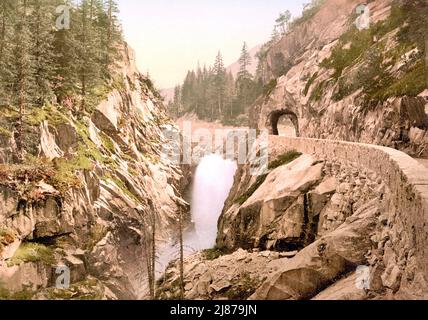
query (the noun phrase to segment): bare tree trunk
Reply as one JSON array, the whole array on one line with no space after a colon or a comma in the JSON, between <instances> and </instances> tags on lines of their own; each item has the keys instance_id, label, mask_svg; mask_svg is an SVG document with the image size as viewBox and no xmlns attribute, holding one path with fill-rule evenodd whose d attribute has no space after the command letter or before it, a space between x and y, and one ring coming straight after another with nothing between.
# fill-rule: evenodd
<instances>
[{"instance_id":1,"label":"bare tree trunk","mask_svg":"<svg viewBox=\"0 0 428 320\"><path fill-rule=\"evenodd\" d=\"M155 289L156 280L155 282L156 276L156 270L155 266L156 262L156 219L154 210L152 210L152 242L151 263L151 274L152 284L150 290L151 300L155 300Z\"/></svg>"},{"instance_id":2,"label":"bare tree trunk","mask_svg":"<svg viewBox=\"0 0 428 320\"><path fill-rule=\"evenodd\" d=\"M144 234L144 250L146 261L147 275L149 291L149 295L151 300L155 300L155 291L156 273L155 269L156 257L156 224L155 213L154 208L152 203L149 203L150 211L150 215L143 217L144 223L143 222Z\"/></svg>"},{"instance_id":3,"label":"bare tree trunk","mask_svg":"<svg viewBox=\"0 0 428 320\"><path fill-rule=\"evenodd\" d=\"M18 105L19 103L19 108L18 129L17 127L18 135L17 147L18 149L18 159L21 164L24 160L24 129L23 131L25 108L25 89L26 91L25 83L27 79L27 72L25 63L24 56L27 52L22 52L21 55L20 68L19 91L19 98ZM24 5L23 18L22 16L23 21L21 21L23 28L26 23L27 5L27 1L25 0Z\"/></svg>"},{"instance_id":4,"label":"bare tree trunk","mask_svg":"<svg viewBox=\"0 0 428 320\"><path fill-rule=\"evenodd\" d=\"M108 29L106 46L105 51L106 49L106 55L105 60L106 58L105 64L106 62L106 68L108 68L110 63L110 55L109 48L112 38L113 17L112 16L112 2L113 1L109 0L108 17Z\"/></svg>"},{"instance_id":5,"label":"bare tree trunk","mask_svg":"<svg viewBox=\"0 0 428 320\"><path fill-rule=\"evenodd\" d=\"M81 93L82 97L81 106L81 111L83 111L85 110L86 102L86 77L84 69L82 72L83 73L82 76L81 81L82 79L82 88Z\"/></svg>"},{"instance_id":6,"label":"bare tree trunk","mask_svg":"<svg viewBox=\"0 0 428 320\"><path fill-rule=\"evenodd\" d=\"M179 212L179 230L180 260L180 298L184 300L184 254L183 233L183 211L180 207Z\"/></svg>"},{"instance_id":7,"label":"bare tree trunk","mask_svg":"<svg viewBox=\"0 0 428 320\"><path fill-rule=\"evenodd\" d=\"M86 6L83 6L82 19L82 39L83 53L85 57L86 59L87 57L87 36L88 28L87 17ZM82 98L81 105L81 111L85 111L86 101L86 67L85 69L86 62L84 66L80 68L81 74L81 86L82 84L81 92ZM92 0L90 3L90 16L92 20Z\"/></svg>"},{"instance_id":8,"label":"bare tree trunk","mask_svg":"<svg viewBox=\"0 0 428 320\"><path fill-rule=\"evenodd\" d=\"M0 39L0 62L3 58L4 46L6 30L6 1L3 1L2 10L3 10L1 26Z\"/></svg>"},{"instance_id":9,"label":"bare tree trunk","mask_svg":"<svg viewBox=\"0 0 428 320\"><path fill-rule=\"evenodd\" d=\"M18 151L18 160L22 163L24 159L24 140L23 125L23 121L25 110L25 77L23 73L19 83L19 108L18 129L17 127L18 135L18 139L17 143Z\"/></svg>"}]
</instances>

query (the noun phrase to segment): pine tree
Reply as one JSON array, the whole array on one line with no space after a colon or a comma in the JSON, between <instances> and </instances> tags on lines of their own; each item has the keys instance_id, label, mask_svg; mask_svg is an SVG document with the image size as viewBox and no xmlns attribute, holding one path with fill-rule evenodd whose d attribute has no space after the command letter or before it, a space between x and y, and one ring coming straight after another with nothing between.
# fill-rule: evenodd
<instances>
[{"instance_id":1,"label":"pine tree","mask_svg":"<svg viewBox=\"0 0 428 320\"><path fill-rule=\"evenodd\" d=\"M240 60L239 58L240 69L238 74L238 78L243 78L248 79L246 78L251 78L251 74L248 72L248 68L251 64L251 57L248 51L247 45L246 42L244 42L241 53Z\"/></svg>"},{"instance_id":2,"label":"pine tree","mask_svg":"<svg viewBox=\"0 0 428 320\"><path fill-rule=\"evenodd\" d=\"M104 74L108 76L112 74L112 65L114 68L114 63L119 57L119 52L116 44L119 42L122 37L122 34L118 20L118 15L119 11L118 6L116 2L112 0L108 0L107 3L107 39L105 47L104 58L105 58L104 65Z\"/></svg>"},{"instance_id":3,"label":"pine tree","mask_svg":"<svg viewBox=\"0 0 428 320\"><path fill-rule=\"evenodd\" d=\"M175 114L177 118L180 117L181 113L181 86L179 85L174 88L173 111L174 115Z\"/></svg>"},{"instance_id":4,"label":"pine tree","mask_svg":"<svg viewBox=\"0 0 428 320\"><path fill-rule=\"evenodd\" d=\"M14 1L12 0L2 0L1 4L0 5L0 62L4 60L4 54L6 43L6 34L10 31L8 27L8 25L11 20L14 8Z\"/></svg>"},{"instance_id":5,"label":"pine tree","mask_svg":"<svg viewBox=\"0 0 428 320\"><path fill-rule=\"evenodd\" d=\"M60 104L66 104L71 108L70 103L78 89L78 84L79 80L78 75L78 53L79 49L78 42L78 28L80 20L78 9L74 7L70 1L65 2L61 0L56 0L56 5L63 4L67 5L71 11L70 29L63 29L57 30L54 34L54 41L53 46L55 54L55 60L54 65L56 70L52 86L57 99Z\"/></svg>"},{"instance_id":6,"label":"pine tree","mask_svg":"<svg viewBox=\"0 0 428 320\"><path fill-rule=\"evenodd\" d=\"M226 71L224 65L223 59L220 50L216 57L213 73L213 80L215 99L215 104L217 108L218 114L218 119L222 117L224 101L225 96L226 84ZM214 112L212 112L212 116L214 119Z\"/></svg>"},{"instance_id":7,"label":"pine tree","mask_svg":"<svg viewBox=\"0 0 428 320\"><path fill-rule=\"evenodd\" d=\"M13 39L11 34L13 30L11 27L13 21L16 19L15 2L14 0L2 0L0 7L0 105L7 105L10 98L10 94L8 92L10 76L10 67L9 63L11 58L11 46L6 44Z\"/></svg>"},{"instance_id":8,"label":"pine tree","mask_svg":"<svg viewBox=\"0 0 428 320\"><path fill-rule=\"evenodd\" d=\"M251 62L251 58L248 52L247 46L245 42L244 43L239 61L240 65L240 71L238 72L236 84L237 94L237 108L238 114L243 112L248 105L251 100L250 97L253 83L252 76L247 69Z\"/></svg>"},{"instance_id":9,"label":"pine tree","mask_svg":"<svg viewBox=\"0 0 428 320\"><path fill-rule=\"evenodd\" d=\"M32 41L33 45L32 50L35 84L34 98L38 105L42 105L45 101L52 96L52 82L54 75L55 53L53 49L54 43L54 36L52 29L55 19L53 2L50 0L33 0L30 27L32 31Z\"/></svg>"},{"instance_id":10,"label":"pine tree","mask_svg":"<svg viewBox=\"0 0 428 320\"><path fill-rule=\"evenodd\" d=\"M90 106L87 105L87 97L91 92L95 86L99 84L101 80L100 66L99 61L100 53L100 47L96 45L98 42L96 29L94 21L96 14L95 0L82 0L80 7L80 23L78 26L77 47L78 56L77 54L78 75L80 82L81 106L81 111L90 111Z\"/></svg>"},{"instance_id":11,"label":"pine tree","mask_svg":"<svg viewBox=\"0 0 428 320\"><path fill-rule=\"evenodd\" d=\"M274 28L272 32L270 42L272 43L276 43L280 38L280 33L278 31L278 27L276 26L274 26Z\"/></svg>"},{"instance_id":12,"label":"pine tree","mask_svg":"<svg viewBox=\"0 0 428 320\"><path fill-rule=\"evenodd\" d=\"M277 26L280 30L283 36L284 35L285 35L290 23L291 19L291 14L289 10L284 11L286 12L281 13L277 20L276 19Z\"/></svg>"},{"instance_id":13,"label":"pine tree","mask_svg":"<svg viewBox=\"0 0 428 320\"><path fill-rule=\"evenodd\" d=\"M19 161L22 162L24 158L25 139L24 134L24 123L26 110L33 105L33 101L35 84L33 62L31 54L32 35L29 20L29 0L19 0L16 5L16 19L13 26L13 37L14 41L8 39L7 42L12 44L11 51L11 57L6 66L9 70L7 82L8 88L11 95L11 105L17 106L19 114L16 125L17 137L16 141L18 154L17 155Z\"/></svg>"},{"instance_id":14,"label":"pine tree","mask_svg":"<svg viewBox=\"0 0 428 320\"><path fill-rule=\"evenodd\" d=\"M263 45L257 53L256 56L257 60L258 60L256 72L256 76L255 77L257 82L260 82L262 86L263 85L268 81L267 76L267 72L266 68L267 62L267 55L268 51L271 46L271 42L268 42Z\"/></svg>"},{"instance_id":15,"label":"pine tree","mask_svg":"<svg viewBox=\"0 0 428 320\"><path fill-rule=\"evenodd\" d=\"M226 102L225 102L228 108L228 114L226 118L227 119L232 119L234 116L234 100L236 96L235 83L235 81L232 73L230 71L227 75L226 82Z\"/></svg>"}]
</instances>

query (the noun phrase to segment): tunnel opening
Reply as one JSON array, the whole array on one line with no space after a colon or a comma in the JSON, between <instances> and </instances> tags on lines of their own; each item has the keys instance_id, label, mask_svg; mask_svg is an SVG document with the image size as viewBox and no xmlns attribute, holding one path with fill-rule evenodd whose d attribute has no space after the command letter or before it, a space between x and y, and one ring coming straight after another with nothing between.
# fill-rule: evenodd
<instances>
[{"instance_id":1,"label":"tunnel opening","mask_svg":"<svg viewBox=\"0 0 428 320\"><path fill-rule=\"evenodd\" d=\"M272 112L269 117L269 125L272 135L294 137L299 137L299 127L297 115L293 112L288 110L283 109L281 110L277 110Z\"/></svg>"}]
</instances>

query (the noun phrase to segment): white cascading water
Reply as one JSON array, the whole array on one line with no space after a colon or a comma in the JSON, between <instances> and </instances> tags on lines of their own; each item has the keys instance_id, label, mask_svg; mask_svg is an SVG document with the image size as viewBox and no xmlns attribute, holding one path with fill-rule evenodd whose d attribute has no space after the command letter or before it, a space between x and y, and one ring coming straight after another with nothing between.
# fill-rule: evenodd
<instances>
[{"instance_id":1,"label":"white cascading water","mask_svg":"<svg viewBox=\"0 0 428 320\"><path fill-rule=\"evenodd\" d=\"M233 161L224 159L218 155L215 154L203 157L197 168L193 181L193 186L191 204L191 209L192 219L194 226L193 230L184 235L184 249L185 257L195 252L214 247L217 234L217 224L226 200L233 184L234 176L237 169L237 164ZM170 261L178 258L178 244L172 242L160 248L158 255L158 276L161 276L166 267Z\"/></svg>"},{"instance_id":2,"label":"white cascading water","mask_svg":"<svg viewBox=\"0 0 428 320\"><path fill-rule=\"evenodd\" d=\"M226 200L232 187L235 173L237 169L237 164L233 161L223 159L220 155L214 154L202 158L195 174L192 194L191 209L192 218L195 228L193 232L185 236L185 245L198 251L211 248L215 245L217 233L217 224Z\"/></svg>"}]
</instances>

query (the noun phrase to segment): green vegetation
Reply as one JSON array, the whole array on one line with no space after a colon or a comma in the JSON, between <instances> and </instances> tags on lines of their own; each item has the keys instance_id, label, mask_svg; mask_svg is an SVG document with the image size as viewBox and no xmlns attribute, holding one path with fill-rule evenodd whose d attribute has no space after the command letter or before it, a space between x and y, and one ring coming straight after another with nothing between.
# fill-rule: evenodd
<instances>
[{"instance_id":1,"label":"green vegetation","mask_svg":"<svg viewBox=\"0 0 428 320\"><path fill-rule=\"evenodd\" d=\"M226 70L221 53L219 52L215 60L214 65L210 68L205 68L198 67L197 71L189 71L183 83L175 88L174 100L168 106L170 113L177 117L187 113L196 113L200 119L213 121L218 120L225 124L235 123L238 117L243 114L256 100L263 90L263 83L254 77L248 70L251 63L251 58L246 43L244 43L239 61L240 69L235 79L234 75Z\"/></svg>"},{"instance_id":2,"label":"green vegetation","mask_svg":"<svg viewBox=\"0 0 428 320\"><path fill-rule=\"evenodd\" d=\"M291 23L290 28L291 29L295 28L299 26L313 18L319 11L325 0L312 0L312 2L307 5L306 6L302 14L302 16L296 19Z\"/></svg>"},{"instance_id":3,"label":"green vegetation","mask_svg":"<svg viewBox=\"0 0 428 320\"><path fill-rule=\"evenodd\" d=\"M0 127L0 135L7 138L11 138L12 137L12 133L8 130L2 127Z\"/></svg>"},{"instance_id":4,"label":"green vegetation","mask_svg":"<svg viewBox=\"0 0 428 320\"><path fill-rule=\"evenodd\" d=\"M108 156L104 156L96 145L92 141L90 138L88 129L86 125L80 122L76 122L77 132L82 139L84 143L79 145L79 154L83 155L89 159L93 159L102 164L109 166L115 166L115 162ZM101 137L102 142L107 142L108 146L108 141L103 141L103 138Z\"/></svg>"},{"instance_id":5,"label":"green vegetation","mask_svg":"<svg viewBox=\"0 0 428 320\"><path fill-rule=\"evenodd\" d=\"M112 154L116 151L113 140L103 132L100 132L100 138L104 147L106 148L106 150Z\"/></svg>"},{"instance_id":6,"label":"green vegetation","mask_svg":"<svg viewBox=\"0 0 428 320\"><path fill-rule=\"evenodd\" d=\"M0 287L0 300L9 300L26 301L31 300L35 294L36 293L30 290L25 290L18 292L12 292L3 288Z\"/></svg>"},{"instance_id":7,"label":"green vegetation","mask_svg":"<svg viewBox=\"0 0 428 320\"><path fill-rule=\"evenodd\" d=\"M277 85L277 79L272 79L268 84L264 86L263 91L264 96L269 97L270 95L276 87Z\"/></svg>"},{"instance_id":8,"label":"green vegetation","mask_svg":"<svg viewBox=\"0 0 428 320\"><path fill-rule=\"evenodd\" d=\"M269 163L269 170L272 170L284 165L290 163L298 158L303 154L295 151L291 151L281 155L275 160Z\"/></svg>"},{"instance_id":9,"label":"green vegetation","mask_svg":"<svg viewBox=\"0 0 428 320\"><path fill-rule=\"evenodd\" d=\"M40 296L45 298L49 300L100 300L104 297L101 285L98 280L94 279L89 279L71 285L69 289L48 288L38 291L34 291L27 289L23 290L19 292L14 292L4 289L0 287L0 300L32 300L35 296L40 294Z\"/></svg>"},{"instance_id":10,"label":"green vegetation","mask_svg":"<svg viewBox=\"0 0 428 320\"><path fill-rule=\"evenodd\" d=\"M139 203L142 201L133 193L132 193L128 187L125 182L124 182L120 179L110 174L105 174L105 178L110 180L119 187L120 190L124 192L124 194L137 203Z\"/></svg>"},{"instance_id":11,"label":"green vegetation","mask_svg":"<svg viewBox=\"0 0 428 320\"><path fill-rule=\"evenodd\" d=\"M51 104L46 104L38 108L31 109L29 113L26 115L25 120L28 125L33 126L38 126L42 121L48 120L50 125L55 126L61 124L68 123L68 119L64 114L64 110L60 110L60 106L54 106Z\"/></svg>"},{"instance_id":12,"label":"green vegetation","mask_svg":"<svg viewBox=\"0 0 428 320\"><path fill-rule=\"evenodd\" d=\"M390 97L406 95L416 96L428 86L428 71L425 61L425 36L428 31L428 8L417 1L412 1L402 5L394 4L389 18L372 26L369 30L360 31L353 27L341 37L339 43L333 50L331 57L321 63L322 67L334 69L333 80L338 86L332 98L337 101L342 99L359 89L363 90L366 101L384 101ZM404 59L404 54L416 49L413 57L408 57L405 65L401 67L400 72L391 73L390 70ZM396 37L398 44L391 48L387 47L387 41L384 36L396 30L398 31ZM322 90L318 90L317 94L313 94L312 100L316 100ZM349 69L359 64L356 71L350 74Z\"/></svg>"},{"instance_id":13,"label":"green vegetation","mask_svg":"<svg viewBox=\"0 0 428 320\"><path fill-rule=\"evenodd\" d=\"M93 165L90 159L86 157L82 150L79 150L78 156L72 159L58 158L52 161L45 158L29 157L25 160L23 164L15 165L0 164L0 184L7 185L12 188L16 188L22 198L26 200L33 200L38 195L33 193L36 183L42 180L51 185L62 194L72 188L77 188L81 187L81 181L76 175L76 171L81 170L91 170Z\"/></svg>"},{"instance_id":14,"label":"green vegetation","mask_svg":"<svg viewBox=\"0 0 428 320\"><path fill-rule=\"evenodd\" d=\"M54 253L53 249L48 247L41 244L33 243L22 243L21 245L15 253L15 255L6 263L10 267L15 265L19 265L23 263L34 262L42 262L48 265L51 265L55 263Z\"/></svg>"},{"instance_id":15,"label":"green vegetation","mask_svg":"<svg viewBox=\"0 0 428 320\"><path fill-rule=\"evenodd\" d=\"M217 247L215 247L211 249L207 249L202 251L202 255L204 259L212 261L220 257L230 253L230 250L229 250L225 248L221 248L216 246Z\"/></svg>"},{"instance_id":16,"label":"green vegetation","mask_svg":"<svg viewBox=\"0 0 428 320\"><path fill-rule=\"evenodd\" d=\"M142 77L140 78L140 82L143 88L147 88L147 90L153 93L156 99L163 100L163 98L156 87L152 80L151 80L149 76L145 76L147 77Z\"/></svg>"},{"instance_id":17,"label":"green vegetation","mask_svg":"<svg viewBox=\"0 0 428 320\"><path fill-rule=\"evenodd\" d=\"M236 300L240 301L243 300L247 300L250 296L254 294L258 287L260 286L261 282L259 279L251 278L251 276L247 274L243 274L240 278L238 283L234 285L229 289L226 291L225 296L230 300Z\"/></svg>"},{"instance_id":18,"label":"green vegetation","mask_svg":"<svg viewBox=\"0 0 428 320\"><path fill-rule=\"evenodd\" d=\"M358 61L357 59L362 57L362 54L368 50L373 43L373 37L370 30L359 30L355 27L351 27L351 30L342 35L338 45L334 48L330 58L324 60L320 65L322 67L334 69L333 78L338 79L342 74L345 69L356 64Z\"/></svg>"},{"instance_id":19,"label":"green vegetation","mask_svg":"<svg viewBox=\"0 0 428 320\"><path fill-rule=\"evenodd\" d=\"M47 119L54 124L64 120L62 116L47 104L52 101L56 101L71 111L79 114L90 113L97 104L104 98L112 86L122 86L114 80L122 37L121 29L118 18L118 8L115 0L104 1L98 0L66 1L66 5L71 6L70 25L60 25L61 18L55 9L64 5L64 0L51 0L29 1L3 0L0 9L0 20L3 26L0 31L0 105L16 110L17 116L13 118L13 124L17 130L18 160L23 161L26 142L27 126L37 125L42 121Z\"/></svg>"},{"instance_id":20,"label":"green vegetation","mask_svg":"<svg viewBox=\"0 0 428 320\"><path fill-rule=\"evenodd\" d=\"M51 177L50 182L56 189L62 193L64 193L71 188L77 188L81 187L81 183L80 179L76 176L76 172L80 170L89 170L93 169L93 164L90 159L85 156L82 149L79 149L78 156L69 160L68 159L60 158L54 160L55 174Z\"/></svg>"},{"instance_id":21,"label":"green vegetation","mask_svg":"<svg viewBox=\"0 0 428 320\"><path fill-rule=\"evenodd\" d=\"M90 227L89 234L90 238L86 247L86 249L91 250L95 247L95 245L103 239L107 234L109 230L106 226L100 224L96 224Z\"/></svg>"},{"instance_id":22,"label":"green vegetation","mask_svg":"<svg viewBox=\"0 0 428 320\"><path fill-rule=\"evenodd\" d=\"M245 192L237 198L236 202L242 205L253 195L256 191L265 181L268 175L269 174L266 174L258 176L256 182Z\"/></svg>"},{"instance_id":23,"label":"green vegetation","mask_svg":"<svg viewBox=\"0 0 428 320\"><path fill-rule=\"evenodd\" d=\"M317 84L317 85L313 91L312 92L310 98L311 101L316 101L314 102L320 101L324 93L326 87L328 83L326 80L324 80Z\"/></svg>"},{"instance_id":24,"label":"green vegetation","mask_svg":"<svg viewBox=\"0 0 428 320\"><path fill-rule=\"evenodd\" d=\"M313 83L316 79L318 76L318 72L315 72L308 80L306 84L305 88L303 92L304 96L308 96L307 95Z\"/></svg>"},{"instance_id":25,"label":"green vegetation","mask_svg":"<svg viewBox=\"0 0 428 320\"><path fill-rule=\"evenodd\" d=\"M368 92L370 99L383 101L391 97L408 95L409 96L416 96L428 87L428 69L424 62L420 59L415 66L408 70L408 72L401 77L397 79L387 79L389 80L384 86L373 92Z\"/></svg>"}]
</instances>

